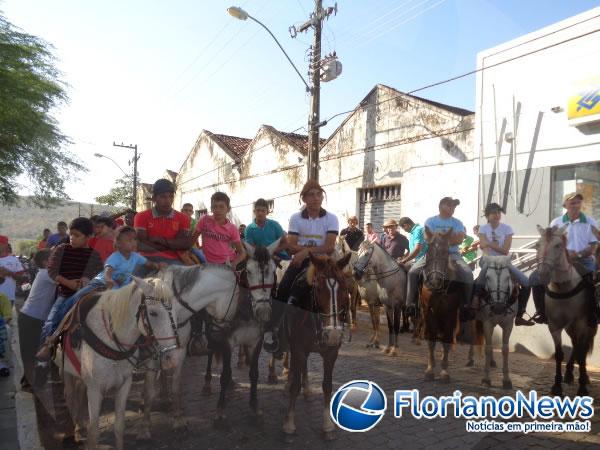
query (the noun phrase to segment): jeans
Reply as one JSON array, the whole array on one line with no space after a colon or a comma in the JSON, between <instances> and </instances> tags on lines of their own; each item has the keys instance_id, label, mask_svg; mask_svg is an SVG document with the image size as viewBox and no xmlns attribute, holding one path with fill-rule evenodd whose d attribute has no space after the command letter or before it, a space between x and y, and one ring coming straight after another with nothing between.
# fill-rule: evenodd
<instances>
[{"instance_id":1,"label":"jeans","mask_svg":"<svg viewBox=\"0 0 600 450\"><path fill-rule=\"evenodd\" d=\"M206 263L206 258L202 250L198 248L194 247L192 247L191 250L192 253L199 259L201 263Z\"/></svg>"},{"instance_id":2,"label":"jeans","mask_svg":"<svg viewBox=\"0 0 600 450\"><path fill-rule=\"evenodd\" d=\"M473 287L473 275L471 269L459 254L451 253L450 258L455 262L457 281L463 284L464 292L464 296L462 300L462 305L466 305L470 303ZM419 277L421 276L426 262L426 257L422 258L413 265L408 272L407 279L407 306L416 305L417 302Z\"/></svg>"},{"instance_id":3,"label":"jeans","mask_svg":"<svg viewBox=\"0 0 600 450\"><path fill-rule=\"evenodd\" d=\"M508 267L508 268L513 278L517 281L519 285L525 288L529 288L529 278L522 272L511 264ZM485 280L487 272L487 266L482 263L480 272L474 284L481 287L485 287Z\"/></svg>"}]
</instances>

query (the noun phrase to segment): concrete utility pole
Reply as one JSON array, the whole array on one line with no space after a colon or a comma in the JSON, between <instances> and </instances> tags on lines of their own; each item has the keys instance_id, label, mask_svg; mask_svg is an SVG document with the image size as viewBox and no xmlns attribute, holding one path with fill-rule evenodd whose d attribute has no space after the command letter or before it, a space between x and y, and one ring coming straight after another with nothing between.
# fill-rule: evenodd
<instances>
[{"instance_id":1,"label":"concrete utility pole","mask_svg":"<svg viewBox=\"0 0 600 450\"><path fill-rule=\"evenodd\" d=\"M137 145L131 145L117 144L113 141L113 146L117 147L126 148L134 150L133 167L133 187L132 204L131 206L133 211L136 212L137 210L137 165L139 157L138 154L138 149Z\"/></svg>"}]
</instances>

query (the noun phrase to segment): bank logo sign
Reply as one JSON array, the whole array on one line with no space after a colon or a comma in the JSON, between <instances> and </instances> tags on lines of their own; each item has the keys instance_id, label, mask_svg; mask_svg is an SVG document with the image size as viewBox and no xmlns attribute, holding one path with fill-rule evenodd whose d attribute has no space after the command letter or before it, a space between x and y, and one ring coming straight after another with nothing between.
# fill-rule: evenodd
<instances>
[{"instance_id":1,"label":"bank logo sign","mask_svg":"<svg viewBox=\"0 0 600 450\"><path fill-rule=\"evenodd\" d=\"M330 405L330 414L333 421L341 428L347 431L354 432L364 432L373 428L384 416L387 406L387 400L384 392L377 384L371 381L363 380L354 380L342 386L335 392Z\"/></svg>"},{"instance_id":2,"label":"bank logo sign","mask_svg":"<svg viewBox=\"0 0 600 450\"><path fill-rule=\"evenodd\" d=\"M574 94L568 99L568 118L571 124L578 125L598 121L600 120L600 77L586 80L586 81L578 84L574 89Z\"/></svg>"}]
</instances>

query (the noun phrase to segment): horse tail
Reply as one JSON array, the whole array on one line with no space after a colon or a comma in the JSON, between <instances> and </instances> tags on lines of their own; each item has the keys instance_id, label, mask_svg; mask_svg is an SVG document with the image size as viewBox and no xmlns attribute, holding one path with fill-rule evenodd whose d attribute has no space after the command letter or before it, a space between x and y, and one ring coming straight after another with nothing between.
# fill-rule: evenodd
<instances>
[{"instance_id":1,"label":"horse tail","mask_svg":"<svg viewBox=\"0 0 600 450\"><path fill-rule=\"evenodd\" d=\"M593 352L595 336L597 332L598 326L599 325L595 325L595 326L591 328L588 338L588 347L586 350L586 355L588 355L592 353Z\"/></svg>"}]
</instances>

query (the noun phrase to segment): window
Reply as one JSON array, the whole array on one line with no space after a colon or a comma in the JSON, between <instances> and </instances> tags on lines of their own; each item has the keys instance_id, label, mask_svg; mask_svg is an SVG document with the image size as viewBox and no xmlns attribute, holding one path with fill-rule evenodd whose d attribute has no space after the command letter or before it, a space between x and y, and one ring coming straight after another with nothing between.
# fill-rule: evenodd
<instances>
[{"instance_id":1,"label":"window","mask_svg":"<svg viewBox=\"0 0 600 450\"><path fill-rule=\"evenodd\" d=\"M569 166L554 167L553 172L551 194L552 201L551 206L551 219L559 216L564 213L564 209L562 205L562 200L564 195L571 192L578 192L582 194L584 198L582 209L584 213L596 218L600 217L600 162L592 162Z\"/></svg>"},{"instance_id":2,"label":"window","mask_svg":"<svg viewBox=\"0 0 600 450\"><path fill-rule=\"evenodd\" d=\"M397 184L398 185L392 185L369 188L360 189L359 194L360 202L363 203L378 201L385 201L400 200L401 189L401 185Z\"/></svg>"},{"instance_id":3,"label":"window","mask_svg":"<svg viewBox=\"0 0 600 450\"><path fill-rule=\"evenodd\" d=\"M206 209L199 209L195 211L196 217L196 219L200 219L203 216L208 214L208 210Z\"/></svg>"}]
</instances>

